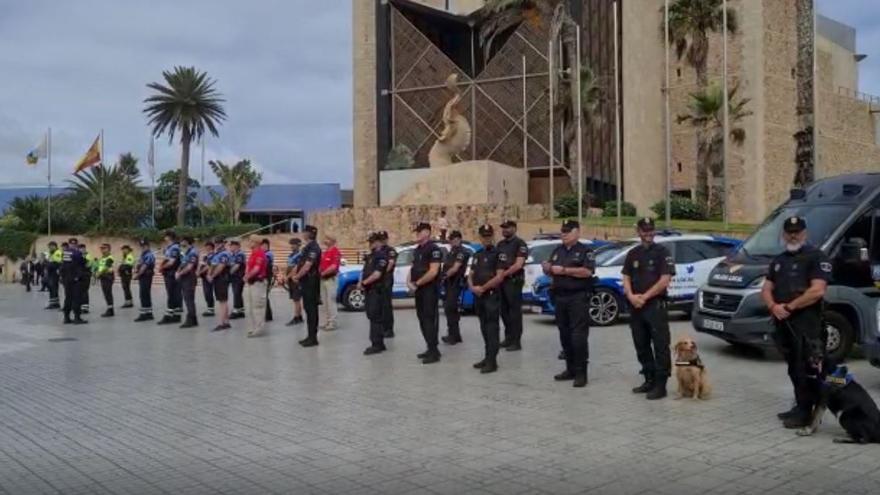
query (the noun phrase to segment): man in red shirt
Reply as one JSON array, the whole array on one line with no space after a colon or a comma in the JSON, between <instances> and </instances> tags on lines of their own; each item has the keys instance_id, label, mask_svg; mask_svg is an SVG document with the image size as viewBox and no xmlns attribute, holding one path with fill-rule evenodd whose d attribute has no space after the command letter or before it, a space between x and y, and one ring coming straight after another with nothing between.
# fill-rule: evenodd
<instances>
[{"instance_id":1,"label":"man in red shirt","mask_svg":"<svg viewBox=\"0 0 880 495\"><path fill-rule=\"evenodd\" d=\"M319 266L319 270L321 277L321 303L320 310L321 328L326 331L330 331L336 329L337 302L336 304L337 282L337 276L341 263L341 253L336 244L336 238L330 235L325 235L324 240L324 248Z\"/></svg>"},{"instance_id":2,"label":"man in red shirt","mask_svg":"<svg viewBox=\"0 0 880 495\"><path fill-rule=\"evenodd\" d=\"M244 281L247 285L247 296L248 300L247 309L249 325L248 338L259 337L265 334L264 329L265 325L267 290L268 260L258 238L251 236L250 241L251 253L247 260Z\"/></svg>"}]
</instances>

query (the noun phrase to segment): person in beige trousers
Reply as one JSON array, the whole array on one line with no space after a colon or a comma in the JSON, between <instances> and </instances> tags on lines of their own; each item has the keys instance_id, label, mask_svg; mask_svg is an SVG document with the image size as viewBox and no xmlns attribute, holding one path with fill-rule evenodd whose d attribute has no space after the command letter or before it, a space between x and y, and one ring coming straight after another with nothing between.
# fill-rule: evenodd
<instances>
[{"instance_id":1,"label":"person in beige trousers","mask_svg":"<svg viewBox=\"0 0 880 495\"><path fill-rule=\"evenodd\" d=\"M321 328L326 331L330 331L336 328L337 305L336 301L337 287L337 277L341 263L341 253L336 244L336 238L327 234L324 238L322 256L319 267L319 271L321 276L321 299L320 312Z\"/></svg>"},{"instance_id":2,"label":"person in beige trousers","mask_svg":"<svg viewBox=\"0 0 880 495\"><path fill-rule=\"evenodd\" d=\"M243 281L247 284L247 311L249 327L247 337L251 338L263 336L265 332L266 302L268 293L267 289L268 263L267 258L260 241L256 236L251 236L250 246L251 253L247 260L246 270Z\"/></svg>"}]
</instances>

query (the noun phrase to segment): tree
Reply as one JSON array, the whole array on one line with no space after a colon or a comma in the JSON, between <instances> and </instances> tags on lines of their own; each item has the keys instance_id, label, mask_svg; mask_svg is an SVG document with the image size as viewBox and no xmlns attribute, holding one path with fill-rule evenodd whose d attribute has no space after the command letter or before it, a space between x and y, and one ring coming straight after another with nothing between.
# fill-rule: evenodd
<instances>
[{"instance_id":1,"label":"tree","mask_svg":"<svg viewBox=\"0 0 880 495\"><path fill-rule=\"evenodd\" d=\"M28 195L30 196L16 197L11 200L4 213L4 217L8 223L6 227L30 232L41 233L46 231L47 225L47 198L37 195Z\"/></svg>"},{"instance_id":2,"label":"tree","mask_svg":"<svg viewBox=\"0 0 880 495\"><path fill-rule=\"evenodd\" d=\"M720 85L714 84L705 90L690 94L689 113L678 116L678 123L688 122L701 133L704 139L698 148L697 167L697 191L709 191L709 174L716 178L720 178L724 176L723 110L724 106L723 91ZM738 125L745 117L753 114L745 108L751 99L737 97L738 85L734 85L728 92L729 140L740 147L746 139L745 129ZM712 188L713 194L696 198L697 204L709 214L715 211L720 204L718 196L721 191Z\"/></svg>"},{"instance_id":3,"label":"tree","mask_svg":"<svg viewBox=\"0 0 880 495\"><path fill-rule=\"evenodd\" d=\"M112 229L140 226L148 210L148 200L146 192L141 189L139 182L139 172L137 166L137 160L130 152L120 156L118 162L110 167L98 166L76 174L68 181L71 189L67 196L71 200L65 209L72 209L71 214L80 219L77 223L81 222L94 228L95 220L101 216L102 193L104 221L103 227Z\"/></svg>"},{"instance_id":4,"label":"tree","mask_svg":"<svg viewBox=\"0 0 880 495\"><path fill-rule=\"evenodd\" d=\"M198 71L193 67L184 67L176 66L173 71L163 71L164 85L159 83L151 83L146 86L156 92L143 101L147 105L144 110L155 137L167 134L172 143L176 133L180 132L181 153L180 168L181 172L178 188L177 226L185 226L186 214L186 198L188 190L190 147L193 141L201 140L206 132L218 137L217 127L226 119L222 95L214 88L216 81L208 77L207 73Z\"/></svg>"},{"instance_id":5,"label":"tree","mask_svg":"<svg viewBox=\"0 0 880 495\"><path fill-rule=\"evenodd\" d=\"M171 170L160 175L157 180L155 189L156 211L156 223L158 228L168 228L176 225L176 215L179 210L178 195L178 187L181 175L181 170ZM196 192L200 187L199 182L191 178L187 178L187 192L184 205L186 224L195 224L200 215L196 202L197 196Z\"/></svg>"},{"instance_id":6,"label":"tree","mask_svg":"<svg viewBox=\"0 0 880 495\"><path fill-rule=\"evenodd\" d=\"M252 192L261 182L262 174L253 169L250 160L245 159L239 161L231 167L218 160L209 162L210 167L225 191L225 196L221 198L214 190L210 191L215 203L219 200L225 204L224 212L228 214L229 223L237 224L242 209L249 199Z\"/></svg>"}]
</instances>

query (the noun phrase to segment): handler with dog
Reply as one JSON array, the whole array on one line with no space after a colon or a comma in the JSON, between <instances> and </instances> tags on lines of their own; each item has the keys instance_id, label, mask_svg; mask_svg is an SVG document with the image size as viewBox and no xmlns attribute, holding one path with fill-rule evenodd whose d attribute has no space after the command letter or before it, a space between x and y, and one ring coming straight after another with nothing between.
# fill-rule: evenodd
<instances>
[{"instance_id":1,"label":"handler with dog","mask_svg":"<svg viewBox=\"0 0 880 495\"><path fill-rule=\"evenodd\" d=\"M807 235L805 218L794 216L785 220L782 235L786 250L772 261L762 291L762 298L769 309L775 325L774 341L786 361L795 396L795 405L791 410L778 414L785 428L793 429L802 428L810 424L813 410L819 399L826 345L822 317L823 300L832 270L831 264L821 250L806 243Z\"/></svg>"}]
</instances>

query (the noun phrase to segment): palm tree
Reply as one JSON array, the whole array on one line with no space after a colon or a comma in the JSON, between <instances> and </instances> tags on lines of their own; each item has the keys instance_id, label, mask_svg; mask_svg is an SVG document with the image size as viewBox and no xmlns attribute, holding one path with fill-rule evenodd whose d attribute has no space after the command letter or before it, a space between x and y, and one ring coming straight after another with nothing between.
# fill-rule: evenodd
<instances>
[{"instance_id":1,"label":"palm tree","mask_svg":"<svg viewBox=\"0 0 880 495\"><path fill-rule=\"evenodd\" d=\"M709 46L709 32L717 33L723 31L723 0L676 0L669 6L669 43L674 46L676 55L680 61L683 57L696 73L698 86L702 89L708 86L707 66ZM732 36L738 32L738 23L735 9L728 8L728 31Z\"/></svg>"},{"instance_id":2,"label":"palm tree","mask_svg":"<svg viewBox=\"0 0 880 495\"><path fill-rule=\"evenodd\" d=\"M220 210L228 214L230 223L237 224L242 209L247 203L253 190L261 183L262 174L253 169L250 160L245 159L239 161L231 167L218 160L209 162L210 167L225 190L225 197L221 197L214 191L210 191L215 203L222 202L226 206Z\"/></svg>"},{"instance_id":3,"label":"palm tree","mask_svg":"<svg viewBox=\"0 0 880 495\"><path fill-rule=\"evenodd\" d=\"M148 209L147 194L140 187L137 160L130 152L120 156L119 161L110 167L97 166L76 174L69 180L70 192L64 196L69 200L63 209L73 210L64 213L81 219L91 227L91 221L100 214L102 192L104 197L105 227L116 228L138 226ZM53 218L56 213L53 208Z\"/></svg>"},{"instance_id":4,"label":"palm tree","mask_svg":"<svg viewBox=\"0 0 880 495\"><path fill-rule=\"evenodd\" d=\"M158 137L166 133L172 143L176 132L180 131L181 155L180 168L181 172L178 190L178 201L177 222L180 227L184 225L186 212L185 208L189 173L190 146L193 141L202 139L206 131L218 137L217 127L227 118L222 104L226 102L215 88L215 80L208 77L207 73L198 71L193 67L184 67L176 66L173 71L163 71L164 85L159 83L151 83L146 86L156 93L146 98L144 111L152 128L153 136Z\"/></svg>"},{"instance_id":5,"label":"palm tree","mask_svg":"<svg viewBox=\"0 0 880 495\"><path fill-rule=\"evenodd\" d=\"M723 110L724 106L723 89L718 84L712 84L708 89L690 94L689 113L678 116L678 123L688 122L705 137L698 148L697 163L704 166L697 166L697 192L709 190L709 173L715 178L723 177L724 172L723 167L724 161ZM736 146L741 146L746 138L746 130L737 124L753 113L745 108L751 99L737 97L738 84L728 90L728 112L730 139ZM710 196L697 197L697 203L707 208L706 213L712 213L718 204L718 191L714 187Z\"/></svg>"}]
</instances>

